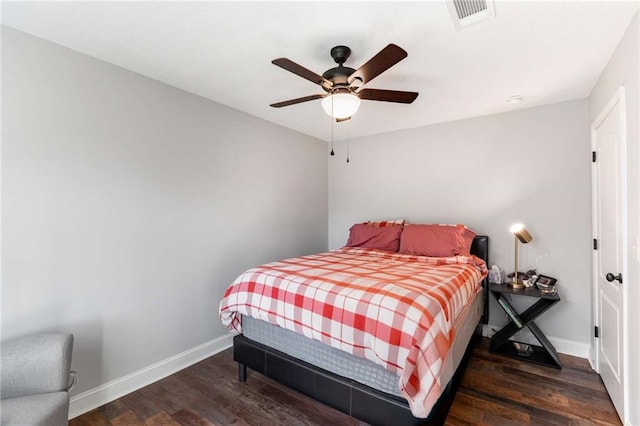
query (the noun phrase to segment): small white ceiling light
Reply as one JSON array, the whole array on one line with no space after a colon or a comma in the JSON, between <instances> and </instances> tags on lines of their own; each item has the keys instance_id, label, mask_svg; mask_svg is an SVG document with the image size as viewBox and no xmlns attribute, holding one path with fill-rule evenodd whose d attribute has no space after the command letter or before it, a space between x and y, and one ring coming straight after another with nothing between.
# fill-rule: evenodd
<instances>
[{"instance_id":1,"label":"small white ceiling light","mask_svg":"<svg viewBox=\"0 0 640 426\"><path fill-rule=\"evenodd\" d=\"M507 103L511 104L513 105L522 103L524 100L524 96L520 95L516 95L512 96L507 99Z\"/></svg>"},{"instance_id":2,"label":"small white ceiling light","mask_svg":"<svg viewBox=\"0 0 640 426\"><path fill-rule=\"evenodd\" d=\"M351 117L352 115L356 113L360 105L361 101L357 96L351 93L335 93L335 94L327 96L323 99L322 104L324 111L330 116L337 119L343 119Z\"/></svg>"}]
</instances>

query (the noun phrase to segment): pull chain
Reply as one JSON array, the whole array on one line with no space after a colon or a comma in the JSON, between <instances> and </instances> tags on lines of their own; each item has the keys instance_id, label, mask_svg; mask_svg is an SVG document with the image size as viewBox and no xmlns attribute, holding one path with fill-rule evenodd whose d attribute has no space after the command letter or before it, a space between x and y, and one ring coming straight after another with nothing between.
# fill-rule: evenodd
<instances>
[{"instance_id":1,"label":"pull chain","mask_svg":"<svg viewBox=\"0 0 640 426\"><path fill-rule=\"evenodd\" d=\"M335 155L334 152L333 146L334 142L333 128L334 126L334 120L333 115L330 115L331 131L331 150L330 155L333 156ZM331 110L332 114L333 114L333 95L331 98Z\"/></svg>"},{"instance_id":2,"label":"pull chain","mask_svg":"<svg viewBox=\"0 0 640 426\"><path fill-rule=\"evenodd\" d=\"M347 123L347 155L346 162L349 163L349 151L350 133L350 121L351 121L350 119Z\"/></svg>"}]
</instances>

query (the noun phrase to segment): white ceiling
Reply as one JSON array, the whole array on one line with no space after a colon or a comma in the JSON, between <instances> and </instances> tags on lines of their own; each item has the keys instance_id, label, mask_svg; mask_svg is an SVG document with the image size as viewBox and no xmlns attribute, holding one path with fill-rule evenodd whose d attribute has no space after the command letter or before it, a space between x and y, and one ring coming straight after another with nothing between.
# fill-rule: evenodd
<instances>
[{"instance_id":1,"label":"white ceiling","mask_svg":"<svg viewBox=\"0 0 640 426\"><path fill-rule=\"evenodd\" d=\"M639 6L639 1L541 2L496 1L494 20L482 22L458 31L454 27L445 0L425 2L27 2L2 2L2 23L289 128L326 140L331 138L330 121L318 100L278 109L269 107L270 103L323 92L320 87L271 64L273 58L286 57L320 74L335 65L329 54L331 47L342 43L352 48L352 55L346 64L356 69L389 43L398 44L408 52L408 57L368 84L369 88L416 91L421 94L412 105L365 101L352 121L335 126L336 139L344 138L348 127L351 138L587 97ZM506 104L506 98L518 94L525 95L525 102L517 106Z\"/></svg>"}]
</instances>

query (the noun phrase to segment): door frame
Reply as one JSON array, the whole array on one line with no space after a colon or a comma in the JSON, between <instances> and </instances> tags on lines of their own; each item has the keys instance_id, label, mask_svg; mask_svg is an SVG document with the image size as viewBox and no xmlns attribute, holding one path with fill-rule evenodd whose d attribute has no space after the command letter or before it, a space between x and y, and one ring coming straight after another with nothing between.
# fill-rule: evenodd
<instances>
[{"instance_id":1,"label":"door frame","mask_svg":"<svg viewBox=\"0 0 640 426\"><path fill-rule=\"evenodd\" d=\"M621 192L622 216L621 220L622 256L622 277L628 277L628 220L627 185L628 181L627 168L628 159L627 144L627 123L625 87L620 85L606 105L591 124L591 150L596 151L596 129L607 117L613 108L619 103L620 107L621 137L620 141L622 176ZM628 316L629 308L628 285L628 279L622 287L623 307L622 329L623 349L623 399L625 419L621 419L624 424L628 415L630 404L628 367L629 353L629 337ZM599 254L598 250L592 250L592 272L591 276L592 308L592 316L593 326L600 326L599 321L597 264ZM592 163L591 177L592 213L592 237L598 239L597 228L598 214L596 197L597 193L597 179L595 163ZM591 336L590 361L594 370L599 373L599 341L592 330Z\"/></svg>"}]
</instances>

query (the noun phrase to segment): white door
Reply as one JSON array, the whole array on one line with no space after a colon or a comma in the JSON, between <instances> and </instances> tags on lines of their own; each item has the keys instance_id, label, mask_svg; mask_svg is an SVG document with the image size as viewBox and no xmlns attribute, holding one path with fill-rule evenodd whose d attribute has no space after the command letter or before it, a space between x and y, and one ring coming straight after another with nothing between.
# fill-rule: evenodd
<instances>
[{"instance_id":1,"label":"white door","mask_svg":"<svg viewBox=\"0 0 640 426\"><path fill-rule=\"evenodd\" d=\"M625 400L625 305L625 285L624 276L626 261L625 249L626 221L625 181L626 177L625 152L626 124L624 98L624 92L621 88L592 126L592 142L596 157L593 167L594 227L593 232L597 242L597 248L594 252L594 284L596 323L599 329L599 336L596 340L598 370L620 417L624 422Z\"/></svg>"}]
</instances>

